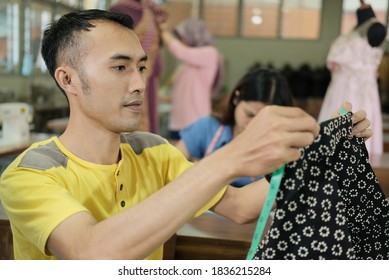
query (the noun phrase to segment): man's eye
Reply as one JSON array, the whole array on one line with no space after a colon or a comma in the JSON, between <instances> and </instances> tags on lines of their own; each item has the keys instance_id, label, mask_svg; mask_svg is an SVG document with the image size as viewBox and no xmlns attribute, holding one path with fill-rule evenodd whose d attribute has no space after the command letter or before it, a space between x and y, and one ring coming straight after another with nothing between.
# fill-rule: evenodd
<instances>
[{"instance_id":1,"label":"man's eye","mask_svg":"<svg viewBox=\"0 0 389 280\"><path fill-rule=\"evenodd\" d=\"M126 69L127 68L123 65L121 65L113 67L113 69L120 71L122 71Z\"/></svg>"},{"instance_id":2,"label":"man's eye","mask_svg":"<svg viewBox=\"0 0 389 280\"><path fill-rule=\"evenodd\" d=\"M143 73L147 68L146 66L141 66L137 69L139 69L139 71Z\"/></svg>"}]
</instances>

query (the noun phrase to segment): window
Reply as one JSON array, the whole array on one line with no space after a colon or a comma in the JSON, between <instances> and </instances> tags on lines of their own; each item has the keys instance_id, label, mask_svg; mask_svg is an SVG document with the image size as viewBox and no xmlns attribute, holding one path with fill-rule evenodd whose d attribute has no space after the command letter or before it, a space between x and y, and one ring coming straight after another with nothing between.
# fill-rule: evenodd
<instances>
[{"instance_id":1,"label":"window","mask_svg":"<svg viewBox=\"0 0 389 280\"><path fill-rule=\"evenodd\" d=\"M70 7L86 9L106 9L109 0L49 0L55 2L59 2L64 5ZM118 0L111 0L111 2L115 2Z\"/></svg>"},{"instance_id":2,"label":"window","mask_svg":"<svg viewBox=\"0 0 389 280\"><path fill-rule=\"evenodd\" d=\"M84 0L83 3L83 8L86 9L105 9L107 4L106 1L107 0Z\"/></svg>"},{"instance_id":3,"label":"window","mask_svg":"<svg viewBox=\"0 0 389 280\"><path fill-rule=\"evenodd\" d=\"M17 68L19 64L20 49L19 46L20 39L19 35L19 19L20 5L19 1L11 1L5 2L1 1L0 4L0 73L13 73L17 72Z\"/></svg>"},{"instance_id":4,"label":"window","mask_svg":"<svg viewBox=\"0 0 389 280\"><path fill-rule=\"evenodd\" d=\"M217 36L225 36L229 37L238 36L249 38L274 38L315 40L319 38L320 31L322 0L199 0L199 5L190 6L191 9L198 9L199 18L203 19L213 34ZM168 4L173 3L178 6L179 3L188 3L188 1L182 0L183 1L176 0L174 1L167 1Z\"/></svg>"},{"instance_id":5,"label":"window","mask_svg":"<svg viewBox=\"0 0 389 280\"><path fill-rule=\"evenodd\" d=\"M238 33L239 6L239 0L208 0L203 2L203 15L202 17L207 24L212 34L222 36L236 36Z\"/></svg>"},{"instance_id":6,"label":"window","mask_svg":"<svg viewBox=\"0 0 389 280\"><path fill-rule=\"evenodd\" d=\"M79 8L90 9L94 8L105 9L114 0L0 0L0 74L21 74L27 76L37 73L45 73L47 69L40 55L40 45L42 32L46 27L48 23L57 18L63 14ZM19 33L23 30L23 34Z\"/></svg>"},{"instance_id":7,"label":"window","mask_svg":"<svg viewBox=\"0 0 389 280\"><path fill-rule=\"evenodd\" d=\"M247 0L243 2L242 19L242 36L247 37L261 37L276 38L278 35L278 30L280 10L280 0L257 1L253 0Z\"/></svg>"},{"instance_id":8,"label":"window","mask_svg":"<svg viewBox=\"0 0 389 280\"><path fill-rule=\"evenodd\" d=\"M200 0L170 0L165 3L165 5L167 10L170 11L174 11L174 13L170 13L167 19L167 22L168 26L172 27L172 28L176 26L182 21L188 18L199 18L199 14L200 10L199 5Z\"/></svg>"},{"instance_id":9,"label":"window","mask_svg":"<svg viewBox=\"0 0 389 280\"><path fill-rule=\"evenodd\" d=\"M284 0L282 6L281 21L282 21L280 38L289 39L309 39L313 40L319 38L320 32L321 13L322 1L320 0Z\"/></svg>"},{"instance_id":10,"label":"window","mask_svg":"<svg viewBox=\"0 0 389 280\"><path fill-rule=\"evenodd\" d=\"M76 7L78 6L80 1L78 0L59 0L56 2L59 2L63 4L64 5L72 7ZM51 1L55 1L57 0L53 0Z\"/></svg>"},{"instance_id":11,"label":"window","mask_svg":"<svg viewBox=\"0 0 389 280\"><path fill-rule=\"evenodd\" d=\"M27 76L31 75L32 71L37 72L46 72L46 67L44 62L40 54L40 46L41 38L43 31L46 27L52 20L52 16L51 9L47 9L47 6L39 3L32 3L31 6L26 8L25 11L24 40L25 38L24 46L24 50L22 72L23 75Z\"/></svg>"}]
</instances>

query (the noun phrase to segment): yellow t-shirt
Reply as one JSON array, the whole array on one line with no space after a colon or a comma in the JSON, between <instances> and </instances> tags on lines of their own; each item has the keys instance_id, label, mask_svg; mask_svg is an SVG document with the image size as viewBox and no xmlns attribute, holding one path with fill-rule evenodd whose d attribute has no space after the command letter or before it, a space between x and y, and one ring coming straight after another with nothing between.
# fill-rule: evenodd
<instances>
[{"instance_id":1,"label":"yellow t-shirt","mask_svg":"<svg viewBox=\"0 0 389 280\"><path fill-rule=\"evenodd\" d=\"M118 164L108 165L100 165L91 163L78 158L64 147L56 137L34 144L19 156L6 170L2 175L0 182L0 196L1 202L10 220L14 241L14 251L15 259L57 259L49 254L45 248L48 237L55 227L68 217L78 212L87 211L91 213L97 221L101 221L127 208L140 202L164 186L192 166L175 147L159 136L145 132L136 132L129 134L123 134L121 138L121 159ZM224 188L194 216L199 215L214 205L224 194ZM163 244L158 249L145 259L162 259L163 253Z\"/></svg>"}]
</instances>

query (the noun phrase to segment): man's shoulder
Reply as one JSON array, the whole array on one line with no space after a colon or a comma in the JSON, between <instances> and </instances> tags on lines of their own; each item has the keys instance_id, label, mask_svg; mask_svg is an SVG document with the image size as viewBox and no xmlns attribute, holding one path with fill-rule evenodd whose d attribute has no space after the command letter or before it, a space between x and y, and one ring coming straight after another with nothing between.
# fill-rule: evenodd
<instances>
[{"instance_id":1,"label":"man's shoulder","mask_svg":"<svg viewBox=\"0 0 389 280\"><path fill-rule=\"evenodd\" d=\"M68 159L67 157L56 144L54 140L51 139L37 143L36 143L29 148L18 157L19 161L17 165L18 167L29 168L40 170L44 171L54 167L66 167Z\"/></svg>"},{"instance_id":2,"label":"man's shoulder","mask_svg":"<svg viewBox=\"0 0 389 280\"><path fill-rule=\"evenodd\" d=\"M167 143L167 140L159 135L148 132L138 131L130 133L123 133L121 136L121 144L127 144L138 154L142 153L144 149L159 146Z\"/></svg>"}]
</instances>

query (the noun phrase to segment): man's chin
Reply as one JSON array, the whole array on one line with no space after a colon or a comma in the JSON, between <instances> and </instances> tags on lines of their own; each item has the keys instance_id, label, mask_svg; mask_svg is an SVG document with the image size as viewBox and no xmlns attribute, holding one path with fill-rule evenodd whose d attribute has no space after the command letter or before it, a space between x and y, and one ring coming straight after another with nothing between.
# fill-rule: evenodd
<instances>
[{"instance_id":1,"label":"man's chin","mask_svg":"<svg viewBox=\"0 0 389 280\"><path fill-rule=\"evenodd\" d=\"M138 122L136 122L132 123L124 129L123 133L129 133L137 131L145 131L145 129L143 129L140 121Z\"/></svg>"}]
</instances>

